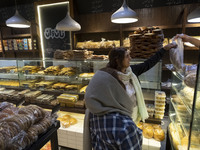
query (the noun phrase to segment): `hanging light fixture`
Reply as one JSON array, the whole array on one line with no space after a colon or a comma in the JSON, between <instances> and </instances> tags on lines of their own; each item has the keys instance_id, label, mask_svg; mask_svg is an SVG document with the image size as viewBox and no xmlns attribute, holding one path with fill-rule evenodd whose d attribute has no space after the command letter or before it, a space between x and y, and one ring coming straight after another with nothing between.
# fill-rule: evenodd
<instances>
[{"instance_id":1,"label":"hanging light fixture","mask_svg":"<svg viewBox=\"0 0 200 150\"><path fill-rule=\"evenodd\" d=\"M137 22L138 20L138 18L136 12L132 10L132 9L127 6L126 1L127 0L124 0L122 5L117 11L112 14L111 18L111 22L121 24L130 23Z\"/></svg>"},{"instance_id":2,"label":"hanging light fixture","mask_svg":"<svg viewBox=\"0 0 200 150\"><path fill-rule=\"evenodd\" d=\"M69 12L67 12L66 17L58 23L57 22L56 29L56 30L69 31L77 31L81 29L81 27L79 23L78 23L70 17Z\"/></svg>"},{"instance_id":3,"label":"hanging light fixture","mask_svg":"<svg viewBox=\"0 0 200 150\"><path fill-rule=\"evenodd\" d=\"M195 23L196 23L200 22L200 7L197 8L189 14L187 18L188 22Z\"/></svg>"},{"instance_id":4,"label":"hanging light fixture","mask_svg":"<svg viewBox=\"0 0 200 150\"><path fill-rule=\"evenodd\" d=\"M17 9L16 0L15 0L15 4L16 10L15 15L10 18L6 20L6 24L8 27L19 28L29 28L30 26L30 22L28 21L20 15Z\"/></svg>"}]
</instances>

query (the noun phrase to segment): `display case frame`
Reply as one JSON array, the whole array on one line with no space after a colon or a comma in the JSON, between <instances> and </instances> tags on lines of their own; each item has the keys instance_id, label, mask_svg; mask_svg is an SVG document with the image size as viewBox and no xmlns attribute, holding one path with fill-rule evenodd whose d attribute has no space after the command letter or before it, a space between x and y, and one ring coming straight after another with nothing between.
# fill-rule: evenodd
<instances>
[{"instance_id":1,"label":"display case frame","mask_svg":"<svg viewBox=\"0 0 200 150\"><path fill-rule=\"evenodd\" d=\"M198 140L200 132L199 128L200 120L200 109L199 105L200 101L199 97L200 87L199 82L200 84L200 52L199 50L198 63L196 68L196 72L195 85L193 88L188 86L187 85L184 81L186 78L186 73L181 73L176 71L172 71L172 82L171 97L171 101L169 109L169 117L171 124L168 129L169 130L169 134L168 134L171 144L172 149L195 150L199 149L200 148L200 144ZM175 143L175 138L177 141L177 143ZM175 130L177 131L172 131Z\"/></svg>"}]
</instances>

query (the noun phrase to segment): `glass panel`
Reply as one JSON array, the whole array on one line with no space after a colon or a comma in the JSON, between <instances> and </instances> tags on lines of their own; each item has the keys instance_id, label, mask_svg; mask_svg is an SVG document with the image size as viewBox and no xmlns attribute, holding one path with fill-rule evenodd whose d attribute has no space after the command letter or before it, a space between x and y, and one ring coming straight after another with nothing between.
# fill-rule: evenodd
<instances>
[{"instance_id":1,"label":"glass panel","mask_svg":"<svg viewBox=\"0 0 200 150\"><path fill-rule=\"evenodd\" d=\"M200 73L196 74L198 75L197 80L197 89L195 94L196 94L195 104L194 115L192 125L191 135L190 142L191 140L190 145L190 149L196 149L194 150L200 149L200 139L199 141L200 137L200 86L199 81L200 83L200 79L199 77ZM200 64L197 66L200 67ZM198 69L200 69L199 67Z\"/></svg>"}]
</instances>

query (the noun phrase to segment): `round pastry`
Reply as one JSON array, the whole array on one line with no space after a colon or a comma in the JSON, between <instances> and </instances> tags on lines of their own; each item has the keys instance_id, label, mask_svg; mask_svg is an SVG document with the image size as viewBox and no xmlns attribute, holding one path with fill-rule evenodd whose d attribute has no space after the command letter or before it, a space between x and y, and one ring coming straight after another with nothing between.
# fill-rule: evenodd
<instances>
[{"instance_id":1,"label":"round pastry","mask_svg":"<svg viewBox=\"0 0 200 150\"><path fill-rule=\"evenodd\" d=\"M157 129L155 129L154 132L154 139L158 141L163 141L165 138L165 133L163 129L159 128Z\"/></svg>"},{"instance_id":2,"label":"round pastry","mask_svg":"<svg viewBox=\"0 0 200 150\"><path fill-rule=\"evenodd\" d=\"M154 129L152 125L145 125L147 126L143 126L143 133L144 137L149 138L153 138L154 133Z\"/></svg>"},{"instance_id":3,"label":"round pastry","mask_svg":"<svg viewBox=\"0 0 200 150\"><path fill-rule=\"evenodd\" d=\"M152 125L154 129L161 129L161 126L157 124L154 124Z\"/></svg>"},{"instance_id":4,"label":"round pastry","mask_svg":"<svg viewBox=\"0 0 200 150\"><path fill-rule=\"evenodd\" d=\"M142 131L143 129L143 123L141 122L140 121L137 125L137 127L141 129Z\"/></svg>"},{"instance_id":5,"label":"round pastry","mask_svg":"<svg viewBox=\"0 0 200 150\"><path fill-rule=\"evenodd\" d=\"M184 83L188 86L192 88L196 87L195 86L196 78L196 73L191 73L187 75L184 79Z\"/></svg>"},{"instance_id":6,"label":"round pastry","mask_svg":"<svg viewBox=\"0 0 200 150\"><path fill-rule=\"evenodd\" d=\"M62 120L61 122L61 126L64 128L68 128L70 125L70 124L69 120Z\"/></svg>"},{"instance_id":7,"label":"round pastry","mask_svg":"<svg viewBox=\"0 0 200 150\"><path fill-rule=\"evenodd\" d=\"M69 123L70 121L70 125L73 125L77 123L77 119L73 118L70 118Z\"/></svg>"},{"instance_id":8,"label":"round pastry","mask_svg":"<svg viewBox=\"0 0 200 150\"><path fill-rule=\"evenodd\" d=\"M66 120L71 118L71 116L66 114L67 115L62 116L62 118Z\"/></svg>"}]
</instances>

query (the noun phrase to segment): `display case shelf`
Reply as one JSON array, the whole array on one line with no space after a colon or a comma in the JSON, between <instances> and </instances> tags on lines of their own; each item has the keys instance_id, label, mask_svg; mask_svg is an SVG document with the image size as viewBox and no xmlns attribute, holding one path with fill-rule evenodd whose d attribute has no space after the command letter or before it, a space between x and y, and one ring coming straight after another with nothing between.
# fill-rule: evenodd
<instances>
[{"instance_id":1,"label":"display case shelf","mask_svg":"<svg viewBox=\"0 0 200 150\"><path fill-rule=\"evenodd\" d=\"M0 73L0 79L11 79L18 80L18 74L16 73Z\"/></svg>"},{"instance_id":2,"label":"display case shelf","mask_svg":"<svg viewBox=\"0 0 200 150\"><path fill-rule=\"evenodd\" d=\"M179 99L182 101L190 115L191 115L192 111L190 107L187 102L186 102L184 97L179 91L177 87L178 86L178 87L182 87L182 84L178 84L180 85L173 86L172 87L173 89L176 93Z\"/></svg>"},{"instance_id":3,"label":"display case shelf","mask_svg":"<svg viewBox=\"0 0 200 150\"><path fill-rule=\"evenodd\" d=\"M171 101L176 113L177 117L181 124L185 135L188 136L189 130L189 126L190 120L186 121L188 123L183 123L183 119L182 121L183 115L181 118L179 112L178 110L177 112L177 108L176 103L175 105L173 101ZM170 118L174 124L174 121L171 117L170 115Z\"/></svg>"}]
</instances>

